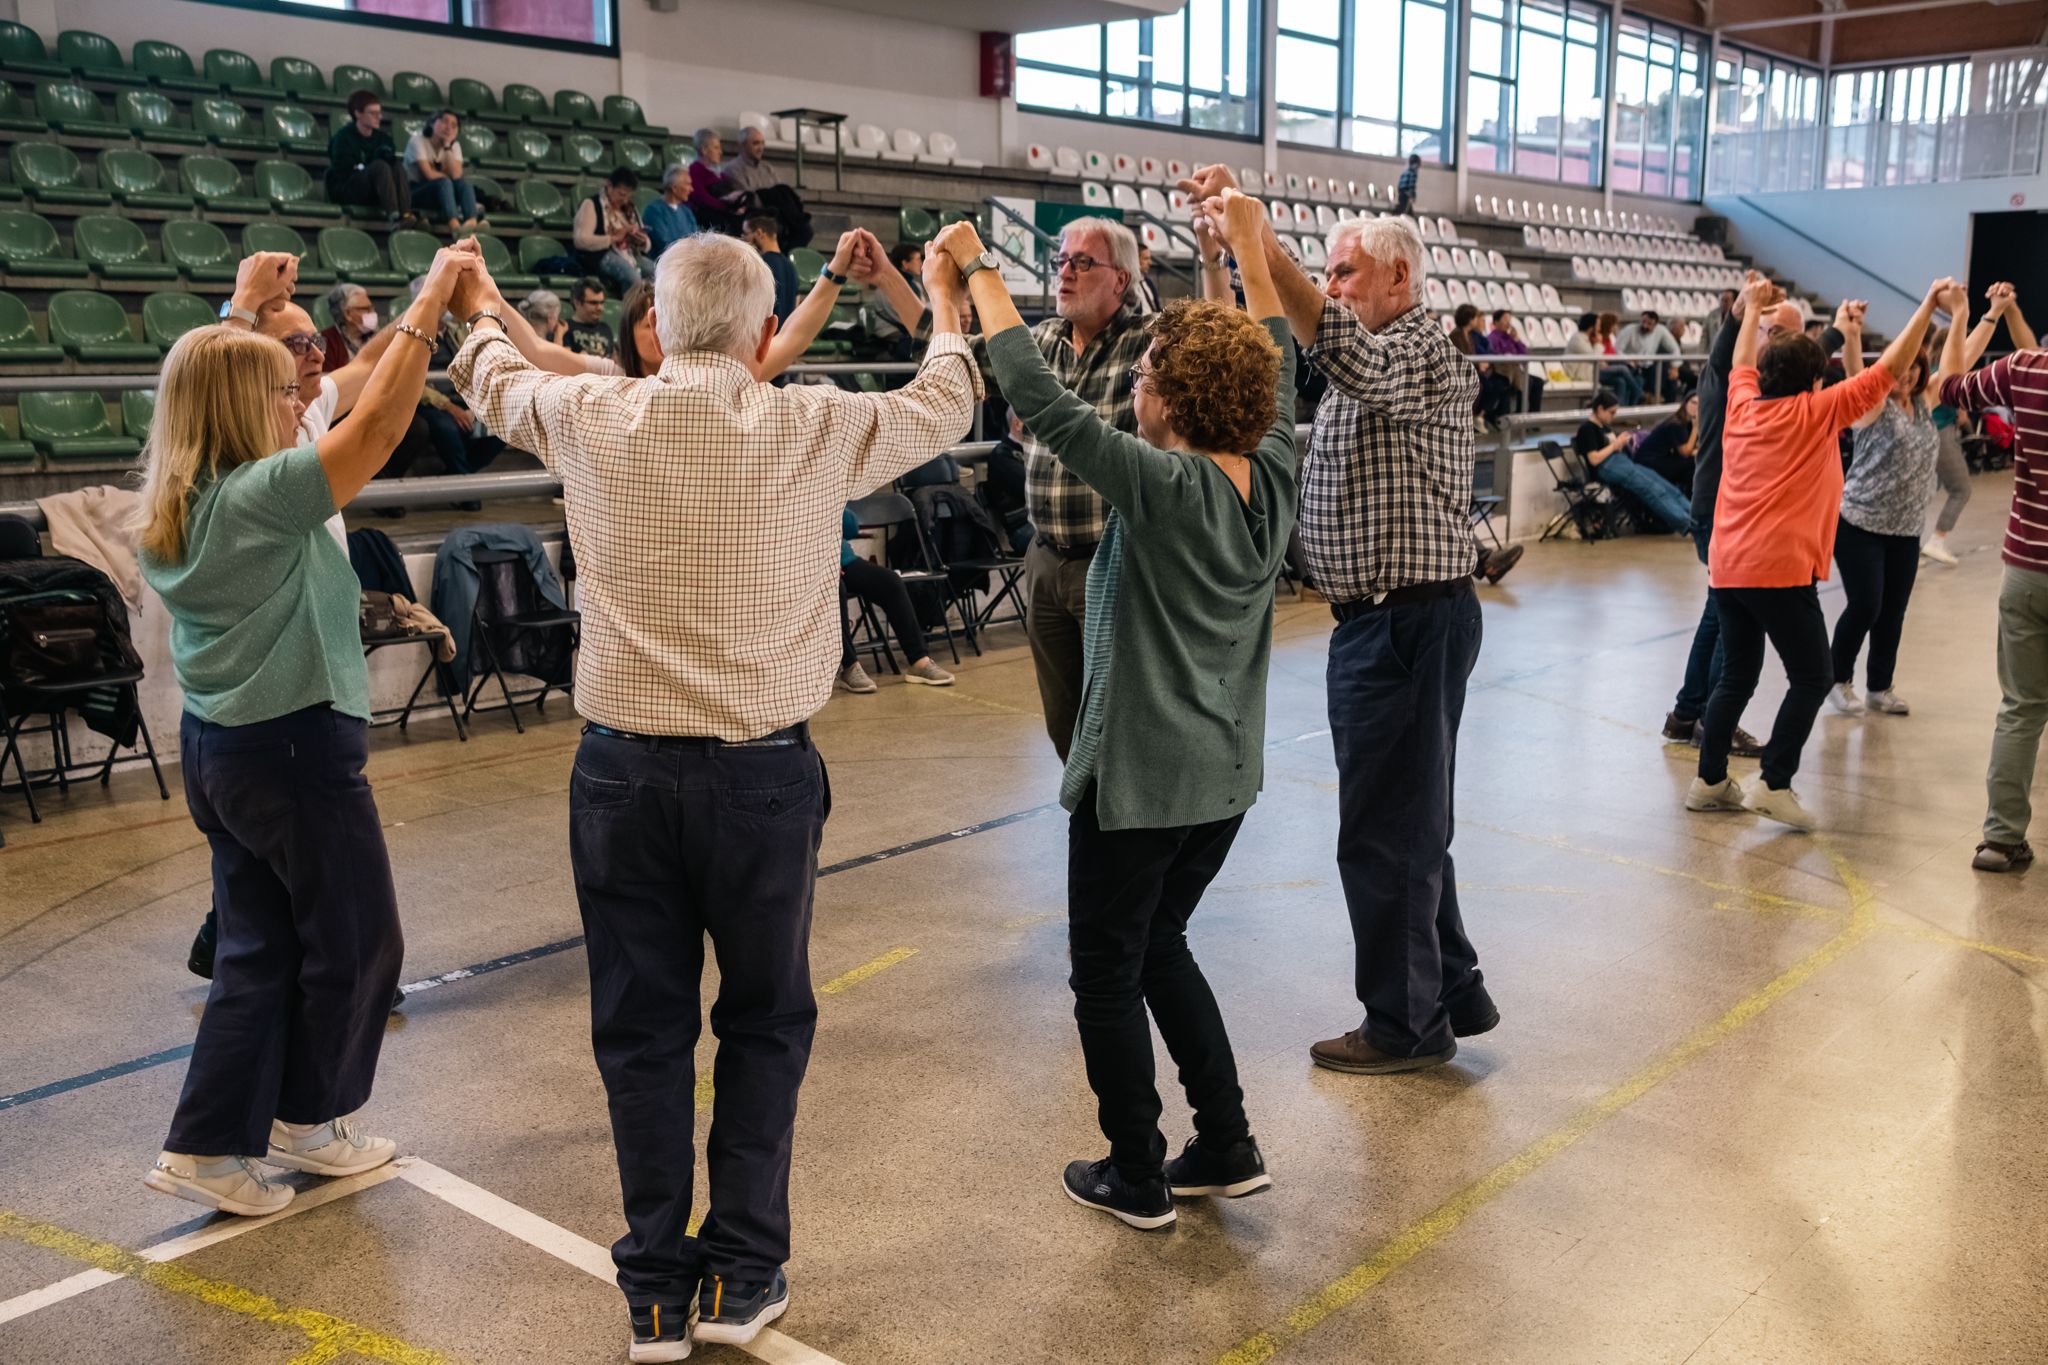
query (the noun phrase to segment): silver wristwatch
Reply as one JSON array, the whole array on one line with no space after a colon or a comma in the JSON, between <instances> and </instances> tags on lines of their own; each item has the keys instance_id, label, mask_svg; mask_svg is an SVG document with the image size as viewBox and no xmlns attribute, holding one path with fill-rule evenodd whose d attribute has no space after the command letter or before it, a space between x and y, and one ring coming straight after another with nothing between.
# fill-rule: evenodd
<instances>
[{"instance_id":1,"label":"silver wristwatch","mask_svg":"<svg viewBox=\"0 0 2048 1365\"><path fill-rule=\"evenodd\" d=\"M977 272L999 268L1000 258L993 249L985 249L981 254L969 262L961 271L963 282L971 279Z\"/></svg>"}]
</instances>

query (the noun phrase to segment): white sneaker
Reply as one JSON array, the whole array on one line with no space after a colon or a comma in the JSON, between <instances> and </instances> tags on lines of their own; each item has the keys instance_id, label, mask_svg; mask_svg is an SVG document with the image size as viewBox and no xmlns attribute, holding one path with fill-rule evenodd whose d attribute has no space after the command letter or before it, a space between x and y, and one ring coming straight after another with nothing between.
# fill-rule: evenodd
<instances>
[{"instance_id":1,"label":"white sneaker","mask_svg":"<svg viewBox=\"0 0 2048 1365\"><path fill-rule=\"evenodd\" d=\"M1910 715L1910 706L1891 689L1870 692L1866 700L1867 707L1871 711L1891 715Z\"/></svg>"},{"instance_id":2,"label":"white sneaker","mask_svg":"<svg viewBox=\"0 0 2048 1365\"><path fill-rule=\"evenodd\" d=\"M871 694L878 690L877 684L871 679L857 660L842 670L838 676L837 685L850 692L857 694Z\"/></svg>"},{"instance_id":3,"label":"white sneaker","mask_svg":"<svg viewBox=\"0 0 2048 1365\"><path fill-rule=\"evenodd\" d=\"M248 1157L232 1156L203 1160L193 1156L165 1151L143 1181L149 1188L231 1214L246 1216L263 1216L281 1211L292 1201L295 1192L290 1186L270 1180L258 1172Z\"/></svg>"},{"instance_id":4,"label":"white sneaker","mask_svg":"<svg viewBox=\"0 0 2048 1365\"><path fill-rule=\"evenodd\" d=\"M1857 693L1852 684L1846 683L1838 683L1829 691L1828 699L1833 708L1841 714L1851 716L1860 716L1865 714L1867 709L1865 702Z\"/></svg>"},{"instance_id":5,"label":"white sneaker","mask_svg":"<svg viewBox=\"0 0 2048 1365\"><path fill-rule=\"evenodd\" d=\"M1805 809L1792 789L1771 789L1760 783L1744 797L1743 806L1752 812L1802 831L1812 831L1818 826L1811 814Z\"/></svg>"},{"instance_id":6,"label":"white sneaker","mask_svg":"<svg viewBox=\"0 0 2048 1365\"><path fill-rule=\"evenodd\" d=\"M373 1169L391 1161L396 1153L396 1142L364 1134L346 1119L334 1119L302 1135L291 1133L282 1122L273 1120L267 1162L316 1175L332 1177L349 1176Z\"/></svg>"},{"instance_id":7,"label":"white sneaker","mask_svg":"<svg viewBox=\"0 0 2048 1365\"><path fill-rule=\"evenodd\" d=\"M1744 809L1744 792L1739 783L1731 777L1711 786L1695 775L1685 799L1686 810L1698 812L1732 811Z\"/></svg>"},{"instance_id":8,"label":"white sneaker","mask_svg":"<svg viewBox=\"0 0 2048 1365\"><path fill-rule=\"evenodd\" d=\"M906 681L935 686L951 686L955 680L954 675L937 665L935 661L928 659L922 663L914 666L905 673Z\"/></svg>"},{"instance_id":9,"label":"white sneaker","mask_svg":"<svg viewBox=\"0 0 2048 1365\"><path fill-rule=\"evenodd\" d=\"M1952 567L1958 564L1957 558L1946 546L1945 537L1936 535L1923 544L1920 551L1922 556L1941 564Z\"/></svg>"}]
</instances>

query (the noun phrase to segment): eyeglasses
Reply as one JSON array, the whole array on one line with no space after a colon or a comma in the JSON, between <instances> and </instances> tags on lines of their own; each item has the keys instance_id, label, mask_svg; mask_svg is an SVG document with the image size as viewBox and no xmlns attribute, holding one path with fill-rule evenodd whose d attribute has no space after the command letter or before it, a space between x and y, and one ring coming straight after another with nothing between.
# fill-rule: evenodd
<instances>
[{"instance_id":1,"label":"eyeglasses","mask_svg":"<svg viewBox=\"0 0 2048 1365\"><path fill-rule=\"evenodd\" d=\"M1085 254L1069 254L1063 253L1054 257L1051 263L1056 273L1064 273L1070 265L1077 274L1086 274L1100 263L1092 257Z\"/></svg>"},{"instance_id":2,"label":"eyeglasses","mask_svg":"<svg viewBox=\"0 0 2048 1365\"><path fill-rule=\"evenodd\" d=\"M280 342L295 356L303 356L323 349L320 339L315 333L296 333L279 338Z\"/></svg>"},{"instance_id":3,"label":"eyeglasses","mask_svg":"<svg viewBox=\"0 0 2048 1365\"><path fill-rule=\"evenodd\" d=\"M278 386L277 391L287 397L296 398L301 388L299 381L295 380Z\"/></svg>"},{"instance_id":4,"label":"eyeglasses","mask_svg":"<svg viewBox=\"0 0 2048 1365\"><path fill-rule=\"evenodd\" d=\"M1155 374L1155 369L1141 362L1132 366L1131 375L1133 388L1143 385L1149 386Z\"/></svg>"}]
</instances>

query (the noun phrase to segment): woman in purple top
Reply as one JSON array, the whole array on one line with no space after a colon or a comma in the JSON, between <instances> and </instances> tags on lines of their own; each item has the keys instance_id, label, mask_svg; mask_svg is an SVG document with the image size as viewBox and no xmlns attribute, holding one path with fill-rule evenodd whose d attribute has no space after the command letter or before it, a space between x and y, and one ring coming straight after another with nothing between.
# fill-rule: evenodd
<instances>
[{"instance_id":1,"label":"woman in purple top","mask_svg":"<svg viewBox=\"0 0 2048 1365\"><path fill-rule=\"evenodd\" d=\"M714 129L700 128L693 136L698 158L689 166L690 194L686 202L704 228L730 235L738 235L746 211L748 195L732 183L721 171L722 139Z\"/></svg>"}]
</instances>

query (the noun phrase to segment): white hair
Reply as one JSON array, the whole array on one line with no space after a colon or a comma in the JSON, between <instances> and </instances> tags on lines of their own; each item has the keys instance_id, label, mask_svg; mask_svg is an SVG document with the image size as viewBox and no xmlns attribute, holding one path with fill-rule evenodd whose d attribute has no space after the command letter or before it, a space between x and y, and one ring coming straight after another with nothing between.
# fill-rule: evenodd
<instances>
[{"instance_id":1,"label":"white hair","mask_svg":"<svg viewBox=\"0 0 2048 1365\"><path fill-rule=\"evenodd\" d=\"M688 179L688 167L678 163L670 165L664 170L660 184L661 189L665 195L678 178Z\"/></svg>"},{"instance_id":2,"label":"white hair","mask_svg":"<svg viewBox=\"0 0 2048 1365\"><path fill-rule=\"evenodd\" d=\"M518 311L531 323L537 326L551 326L561 318L561 300L557 294L547 289L535 289L527 294L517 305Z\"/></svg>"},{"instance_id":3,"label":"white hair","mask_svg":"<svg viewBox=\"0 0 2048 1365\"><path fill-rule=\"evenodd\" d=\"M1326 239L1326 254L1333 260L1348 246L1355 244L1362 253L1383 264L1404 262L1408 265L1410 285L1418 298L1427 272L1427 258L1419 232L1408 218L1396 215L1376 218L1362 218L1339 222L1330 229Z\"/></svg>"},{"instance_id":4,"label":"white hair","mask_svg":"<svg viewBox=\"0 0 2048 1365\"><path fill-rule=\"evenodd\" d=\"M665 356L700 350L716 351L746 361L753 359L764 321L774 315L775 286L773 277L759 252L738 239L706 232L676 241L657 260L655 288L657 333Z\"/></svg>"},{"instance_id":5,"label":"white hair","mask_svg":"<svg viewBox=\"0 0 2048 1365\"><path fill-rule=\"evenodd\" d=\"M369 298L368 292L362 285L350 282L340 282L331 287L325 296L328 309L336 325L340 324L342 312L348 308L356 295L361 294L367 302Z\"/></svg>"},{"instance_id":6,"label":"white hair","mask_svg":"<svg viewBox=\"0 0 2048 1365\"><path fill-rule=\"evenodd\" d=\"M716 140L722 141L722 137L715 129L708 127L703 127L696 130L693 136L693 145L700 154L704 151L711 141Z\"/></svg>"},{"instance_id":7,"label":"white hair","mask_svg":"<svg viewBox=\"0 0 2048 1365\"><path fill-rule=\"evenodd\" d=\"M1108 242L1110 259L1107 263L1127 273L1128 281L1122 300L1123 305L1141 313L1147 306L1139 283L1140 273L1137 238L1125 224L1103 217L1091 216L1070 220L1061 230L1062 246L1070 235L1077 233L1098 233Z\"/></svg>"}]
</instances>

